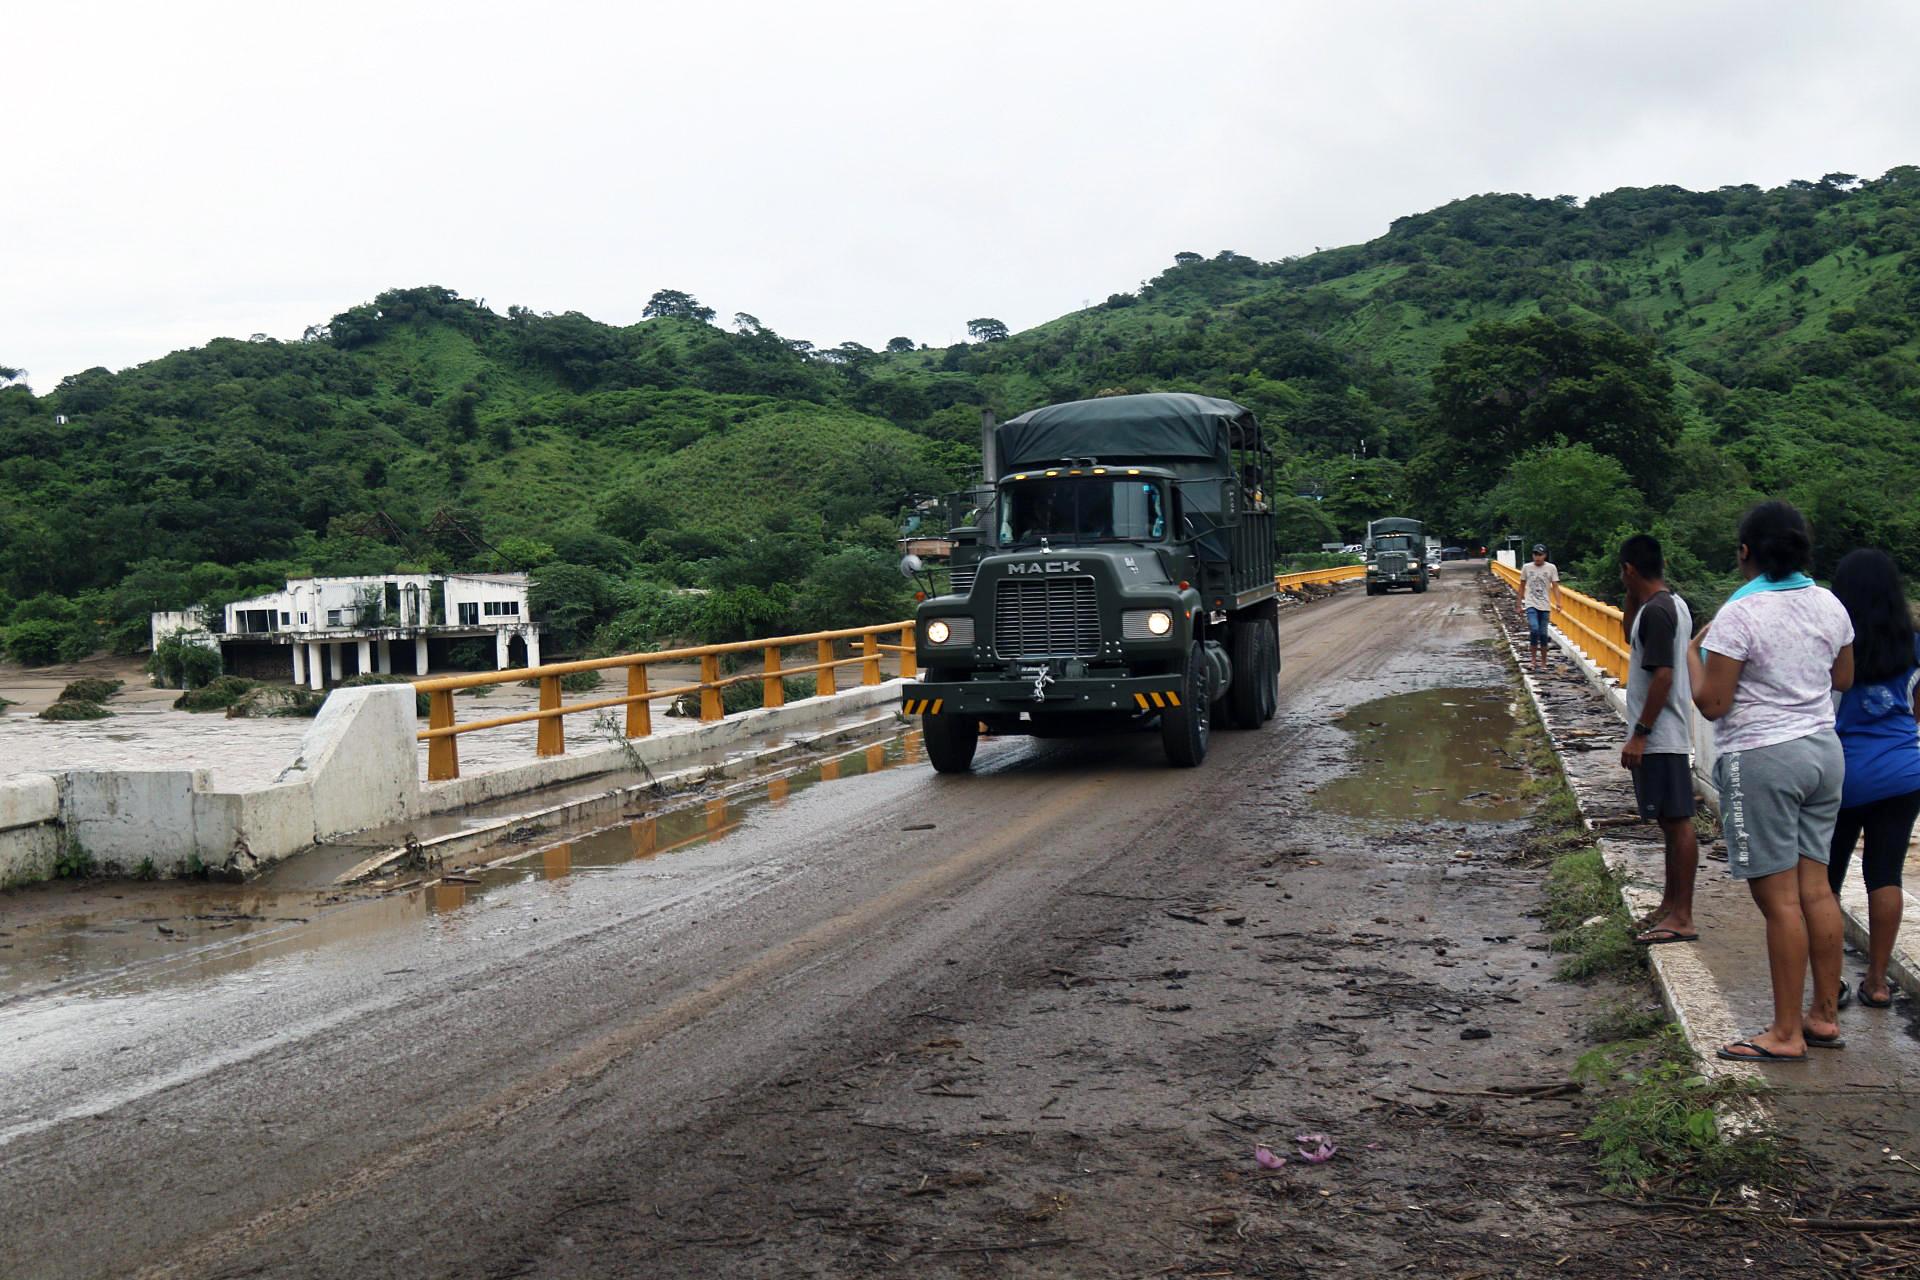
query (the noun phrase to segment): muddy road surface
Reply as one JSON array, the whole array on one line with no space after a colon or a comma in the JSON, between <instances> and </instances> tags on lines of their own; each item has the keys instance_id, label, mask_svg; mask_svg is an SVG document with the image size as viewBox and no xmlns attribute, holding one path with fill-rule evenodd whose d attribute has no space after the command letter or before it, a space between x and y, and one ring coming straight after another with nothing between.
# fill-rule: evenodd
<instances>
[{"instance_id":1,"label":"muddy road surface","mask_svg":"<svg viewBox=\"0 0 1920 1280\"><path fill-rule=\"evenodd\" d=\"M0 1006L0 1276L673 1276L1620 1275L1622 1257L1653 1261L1630 1274L1745 1275L1738 1229L1681 1237L1625 1220L1593 1188L1578 1096L1516 1103L1494 1089L1565 1081L1601 992L1557 982L1534 919L1543 871L1526 856L1526 771L1512 743L1512 684L1484 612L1481 576L1460 570L1424 596L1347 594L1283 613L1284 704L1264 731L1218 734L1202 770L1168 769L1154 735L1090 742L986 742L973 777L940 778L908 756L721 814L708 838L634 840L628 855L563 860L486 892L396 896L320 936L256 930L271 946L128 950L125 962L17 981Z\"/></svg>"}]
</instances>

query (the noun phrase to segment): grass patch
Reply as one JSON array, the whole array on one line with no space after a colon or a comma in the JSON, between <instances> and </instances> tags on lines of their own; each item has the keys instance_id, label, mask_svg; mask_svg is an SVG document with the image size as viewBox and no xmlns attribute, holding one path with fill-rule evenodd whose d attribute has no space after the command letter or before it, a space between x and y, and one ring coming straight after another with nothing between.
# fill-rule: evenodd
<instances>
[{"instance_id":1,"label":"grass patch","mask_svg":"<svg viewBox=\"0 0 1920 1280\"><path fill-rule=\"evenodd\" d=\"M104 702L124 687L124 681L117 679L84 678L67 683L57 700L99 703Z\"/></svg>"},{"instance_id":2,"label":"grass patch","mask_svg":"<svg viewBox=\"0 0 1920 1280\"><path fill-rule=\"evenodd\" d=\"M193 712L225 711L243 698L256 687L256 682L236 675L221 675L199 687L184 692L172 703L175 709Z\"/></svg>"},{"instance_id":3,"label":"grass patch","mask_svg":"<svg viewBox=\"0 0 1920 1280\"><path fill-rule=\"evenodd\" d=\"M573 672L559 677L560 688L565 692L583 692L599 688L604 682L604 677L601 671L596 668L583 671ZM540 678L531 678L518 683L527 688L538 689L541 683Z\"/></svg>"},{"instance_id":4,"label":"grass patch","mask_svg":"<svg viewBox=\"0 0 1920 1280\"><path fill-rule=\"evenodd\" d=\"M1632 923L1621 901L1619 882L1597 848L1590 847L1560 856L1551 864L1547 880L1547 903L1543 915L1550 934L1549 949L1561 957L1556 976L1570 981L1600 976L1633 977L1645 970L1645 952L1633 942Z\"/></svg>"},{"instance_id":5,"label":"grass patch","mask_svg":"<svg viewBox=\"0 0 1920 1280\"><path fill-rule=\"evenodd\" d=\"M96 720L111 717L114 713L97 702L62 699L55 702L40 712L37 718L55 722Z\"/></svg>"},{"instance_id":6,"label":"grass patch","mask_svg":"<svg viewBox=\"0 0 1920 1280\"><path fill-rule=\"evenodd\" d=\"M70 837L64 843L55 858L54 875L60 879L87 879L97 874L98 868L95 857L76 840Z\"/></svg>"},{"instance_id":7,"label":"grass patch","mask_svg":"<svg viewBox=\"0 0 1920 1280\"><path fill-rule=\"evenodd\" d=\"M1680 1191L1699 1195L1751 1181L1777 1181L1779 1172L1777 1143L1759 1134L1727 1135L1719 1122L1720 1109L1750 1092L1744 1086L1712 1080L1700 1073L1679 1029L1669 1023L1650 1035L1604 1045L1581 1056L1573 1074L1601 1098L1581 1137L1596 1146L1595 1163L1610 1187L1642 1193Z\"/></svg>"}]
</instances>

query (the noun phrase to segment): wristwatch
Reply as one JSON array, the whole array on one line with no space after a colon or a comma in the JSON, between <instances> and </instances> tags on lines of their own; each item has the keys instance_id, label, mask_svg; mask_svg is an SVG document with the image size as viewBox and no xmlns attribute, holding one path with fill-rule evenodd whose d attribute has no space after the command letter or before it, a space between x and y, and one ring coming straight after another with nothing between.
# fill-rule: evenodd
<instances>
[{"instance_id":1,"label":"wristwatch","mask_svg":"<svg viewBox=\"0 0 1920 1280\"><path fill-rule=\"evenodd\" d=\"M1653 727L1643 724L1635 723L1632 730L1633 736L1637 737L1650 736L1653 731Z\"/></svg>"}]
</instances>

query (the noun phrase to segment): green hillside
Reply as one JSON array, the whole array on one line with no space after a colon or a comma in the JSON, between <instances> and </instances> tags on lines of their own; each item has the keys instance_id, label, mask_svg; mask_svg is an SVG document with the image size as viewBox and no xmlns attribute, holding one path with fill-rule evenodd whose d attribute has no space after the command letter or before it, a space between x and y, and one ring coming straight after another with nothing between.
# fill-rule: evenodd
<instances>
[{"instance_id":1,"label":"green hillside","mask_svg":"<svg viewBox=\"0 0 1920 1280\"><path fill-rule=\"evenodd\" d=\"M231 598L297 573L480 566L533 568L569 619L561 643L736 632L758 619L849 622L902 607L885 551L894 515L909 495L963 482L975 463L979 408L1009 415L1048 401L1124 391L1187 389L1236 397L1259 413L1286 463L1281 536L1289 549L1353 535L1365 518L1391 508L1424 516L1449 538L1547 537L1564 564L1592 558L1622 523L1665 532L1682 572L1708 584L1724 567L1736 513L1758 494L1788 496L1813 516L1825 563L1847 547L1873 541L1920 570L1920 167L1902 167L1869 182L1838 174L1773 189L1627 189L1588 199L1479 195L1398 221L1378 240L1279 262L1186 253L1140 288L1010 337L937 349L813 348L740 316L723 328L694 299L664 290L633 327L511 308L502 316L438 287L397 290L343 312L296 343L217 341L118 373L91 369L40 395L17 383L0 389L0 633L21 661L143 642L148 610ZM706 587L707 614L662 606L672 587Z\"/></svg>"}]
</instances>

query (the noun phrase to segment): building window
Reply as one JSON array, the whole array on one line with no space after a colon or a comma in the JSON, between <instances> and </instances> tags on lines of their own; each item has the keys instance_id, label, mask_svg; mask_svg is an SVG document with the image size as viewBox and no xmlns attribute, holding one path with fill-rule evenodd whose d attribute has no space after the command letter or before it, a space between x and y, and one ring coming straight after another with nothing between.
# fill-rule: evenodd
<instances>
[{"instance_id":1,"label":"building window","mask_svg":"<svg viewBox=\"0 0 1920 1280\"><path fill-rule=\"evenodd\" d=\"M469 626L479 625L479 607L477 603L461 602L457 607L458 625Z\"/></svg>"},{"instance_id":2,"label":"building window","mask_svg":"<svg viewBox=\"0 0 1920 1280\"><path fill-rule=\"evenodd\" d=\"M299 613L299 620L302 625L307 625L310 621L310 616L308 612L303 611Z\"/></svg>"},{"instance_id":3,"label":"building window","mask_svg":"<svg viewBox=\"0 0 1920 1280\"><path fill-rule=\"evenodd\" d=\"M484 603L483 610L485 615L491 617L518 617L520 613L520 605L518 601L489 601Z\"/></svg>"},{"instance_id":4,"label":"building window","mask_svg":"<svg viewBox=\"0 0 1920 1280\"><path fill-rule=\"evenodd\" d=\"M290 625L291 619L289 611L280 611L280 622L282 626Z\"/></svg>"},{"instance_id":5,"label":"building window","mask_svg":"<svg viewBox=\"0 0 1920 1280\"><path fill-rule=\"evenodd\" d=\"M342 626L342 610L338 609L331 609L327 611L327 626L332 627L338 627Z\"/></svg>"}]
</instances>

